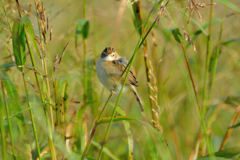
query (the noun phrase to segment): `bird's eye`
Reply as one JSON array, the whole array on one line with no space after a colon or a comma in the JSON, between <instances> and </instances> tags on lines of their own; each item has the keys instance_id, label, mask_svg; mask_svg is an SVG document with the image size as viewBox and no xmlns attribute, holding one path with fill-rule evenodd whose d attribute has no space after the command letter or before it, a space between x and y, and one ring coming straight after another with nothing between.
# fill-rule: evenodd
<instances>
[{"instance_id":1,"label":"bird's eye","mask_svg":"<svg viewBox=\"0 0 240 160\"><path fill-rule=\"evenodd\" d=\"M113 57L114 57L114 54L110 55Z\"/></svg>"}]
</instances>

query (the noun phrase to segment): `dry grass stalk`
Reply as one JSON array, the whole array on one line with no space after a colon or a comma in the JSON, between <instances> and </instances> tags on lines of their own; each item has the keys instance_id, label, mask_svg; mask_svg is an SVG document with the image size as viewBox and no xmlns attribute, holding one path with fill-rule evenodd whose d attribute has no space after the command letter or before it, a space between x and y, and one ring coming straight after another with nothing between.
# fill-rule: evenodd
<instances>
[{"instance_id":1,"label":"dry grass stalk","mask_svg":"<svg viewBox=\"0 0 240 160\"><path fill-rule=\"evenodd\" d=\"M35 0L35 4L37 12L37 17L39 21L41 28L41 33L45 44L47 43L46 38L46 34L49 28L50 21L49 14L47 17L46 9L44 7L43 1L41 5L40 6L40 1ZM51 27L50 34L50 41L51 39L51 33L52 29Z\"/></svg>"},{"instance_id":2,"label":"dry grass stalk","mask_svg":"<svg viewBox=\"0 0 240 160\"><path fill-rule=\"evenodd\" d=\"M70 42L68 42L66 46L64 48L60 58L58 64L60 64L62 59L67 47L68 47L68 46Z\"/></svg>"},{"instance_id":3,"label":"dry grass stalk","mask_svg":"<svg viewBox=\"0 0 240 160\"><path fill-rule=\"evenodd\" d=\"M217 3L208 3L210 4L202 3L197 3L193 1L195 0L188 0L189 4L189 7L186 8L186 12L189 8L190 13L189 11L189 19L187 23L189 23L192 17L193 11L197 12L198 15L200 20L202 20L203 17L202 16L200 12L200 8L205 8L205 6L210 5L214 5Z\"/></svg>"},{"instance_id":4,"label":"dry grass stalk","mask_svg":"<svg viewBox=\"0 0 240 160\"><path fill-rule=\"evenodd\" d=\"M50 42L52 39L52 32L53 30L51 25L50 34Z\"/></svg>"},{"instance_id":5,"label":"dry grass stalk","mask_svg":"<svg viewBox=\"0 0 240 160\"><path fill-rule=\"evenodd\" d=\"M37 73L39 75L43 75L39 73L35 68L31 68L27 66L19 66L17 67L21 67L34 71L34 73ZM45 77L44 74L43 76Z\"/></svg>"},{"instance_id":6,"label":"dry grass stalk","mask_svg":"<svg viewBox=\"0 0 240 160\"><path fill-rule=\"evenodd\" d=\"M152 90L153 94L154 95L149 95L149 97L154 103L157 109L157 111L154 109L152 109L152 112L155 114L156 120L152 120L152 123L153 121L155 127L158 131L162 132L162 127L159 122L161 121L159 119L161 114L160 109L160 107L158 103L158 95L157 80L153 72L153 67L150 60L149 61L150 70L149 68L150 77L148 77L152 80L153 84L152 86L149 81L148 84L148 85L151 90Z\"/></svg>"},{"instance_id":7,"label":"dry grass stalk","mask_svg":"<svg viewBox=\"0 0 240 160\"><path fill-rule=\"evenodd\" d=\"M197 51L195 45L193 41L187 33L184 27L182 25L182 28L184 32L184 36L185 40L189 42L189 44L193 46L194 52L197 53Z\"/></svg>"},{"instance_id":8,"label":"dry grass stalk","mask_svg":"<svg viewBox=\"0 0 240 160\"><path fill-rule=\"evenodd\" d=\"M29 8L27 12L27 17L30 17L31 16L32 4L30 2L29 7Z\"/></svg>"},{"instance_id":9,"label":"dry grass stalk","mask_svg":"<svg viewBox=\"0 0 240 160\"><path fill-rule=\"evenodd\" d=\"M160 22L160 17L165 16L166 16L168 15L164 13L164 12L166 8L166 5L163 1L159 9L157 23L158 21L158 26Z\"/></svg>"},{"instance_id":10,"label":"dry grass stalk","mask_svg":"<svg viewBox=\"0 0 240 160\"><path fill-rule=\"evenodd\" d=\"M43 54L45 53L43 48L42 44L37 36L35 36L35 39L39 45L41 50Z\"/></svg>"},{"instance_id":11,"label":"dry grass stalk","mask_svg":"<svg viewBox=\"0 0 240 160\"><path fill-rule=\"evenodd\" d=\"M58 62L58 54L56 54L55 58L53 62L54 62L54 73L56 71Z\"/></svg>"}]
</instances>

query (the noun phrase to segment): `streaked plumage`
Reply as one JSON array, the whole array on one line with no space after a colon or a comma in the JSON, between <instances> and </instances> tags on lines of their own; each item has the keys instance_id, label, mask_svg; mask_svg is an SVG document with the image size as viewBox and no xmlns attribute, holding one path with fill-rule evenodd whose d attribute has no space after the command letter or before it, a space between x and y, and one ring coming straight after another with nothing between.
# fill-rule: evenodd
<instances>
[{"instance_id":1,"label":"streaked plumage","mask_svg":"<svg viewBox=\"0 0 240 160\"><path fill-rule=\"evenodd\" d=\"M103 85L112 92L113 91L115 86L117 86L116 92L117 91L118 92L125 78L125 74L121 79L121 75L128 63L128 62L124 57L120 57L114 49L110 47L106 47L103 51L100 58L97 62L96 65L96 69L98 78ZM125 86L131 90L132 90L136 98L141 109L141 111L144 111L140 98L136 90L136 87L138 87L138 82L136 78L136 75L135 70L132 66L126 82Z\"/></svg>"}]
</instances>

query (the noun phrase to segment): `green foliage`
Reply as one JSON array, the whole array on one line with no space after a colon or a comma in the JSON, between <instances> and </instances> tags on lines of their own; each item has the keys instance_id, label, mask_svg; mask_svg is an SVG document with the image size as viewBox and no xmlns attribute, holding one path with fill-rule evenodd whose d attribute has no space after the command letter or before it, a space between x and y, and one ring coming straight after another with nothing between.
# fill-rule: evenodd
<instances>
[{"instance_id":1,"label":"green foliage","mask_svg":"<svg viewBox=\"0 0 240 160\"><path fill-rule=\"evenodd\" d=\"M237 6L230 2L226 0L216 0L219 2L224 4L225 5L238 12L240 12L240 10Z\"/></svg>"},{"instance_id":2,"label":"green foliage","mask_svg":"<svg viewBox=\"0 0 240 160\"><path fill-rule=\"evenodd\" d=\"M180 43L182 43L183 42L183 38L181 34L179 29L177 28L173 29L172 30L172 34L177 42Z\"/></svg>"},{"instance_id":3,"label":"green foliage","mask_svg":"<svg viewBox=\"0 0 240 160\"><path fill-rule=\"evenodd\" d=\"M238 145L237 147L231 148L218 152L217 152L213 154L217 157L215 158L233 158L239 155L240 153L240 148ZM208 155L202 158L199 159L205 159L203 158L209 157L210 159L210 156Z\"/></svg>"},{"instance_id":4,"label":"green foliage","mask_svg":"<svg viewBox=\"0 0 240 160\"><path fill-rule=\"evenodd\" d=\"M77 24L75 36L75 45L77 46L78 42L78 38L80 34L84 40L85 39L88 37L89 33L89 22L88 20L78 19L77 22Z\"/></svg>"},{"instance_id":5,"label":"green foliage","mask_svg":"<svg viewBox=\"0 0 240 160\"><path fill-rule=\"evenodd\" d=\"M238 27L240 23L236 15L231 12L240 12L237 1L217 0L217 5L206 4L203 8L199 6L204 4L195 2L198 9L191 8L190 1L154 1L108 1L107 5L99 1L76 1L70 0L68 7L63 0L57 7L36 1L36 12L27 10L25 5L20 3L11 3L2 1L3 15L0 26L1 51L0 68L0 79L2 83L0 115L0 159L87 159L92 160L97 159L160 159L164 160L177 159L197 159L201 160L224 159L237 159L240 152L239 148L236 144L240 140L237 131L240 125L238 108L240 103L239 92L239 38ZM95 65L101 50L116 40L117 44L113 46L121 57L126 57L129 62L123 74L129 74L129 68L134 66L139 84L137 90L143 102L145 113L140 112L133 94L129 91L116 95L112 95L106 100L109 91L103 88L96 75ZM190 54L193 50L188 50L191 45L184 42L183 30L179 26L184 25L189 37L194 43L199 54ZM68 41L69 45L65 51L60 63L58 55ZM181 60L184 58L183 47L188 59L187 63ZM196 94L199 99L200 109L196 108ZM144 45L147 54L143 55L141 49ZM191 67L192 80L187 76ZM194 81L196 92L191 89ZM154 107L149 104L149 99L153 101ZM155 114L156 119L152 119L151 112ZM22 18L18 18L18 13L17 8ZM223 151L218 151L221 145ZM202 22L198 19L202 15ZM200 117L199 111L204 114ZM191 19L188 24L186 19ZM115 31L115 26L120 29ZM49 29L53 25L53 31ZM148 89L153 93L150 95ZM223 11L224 6L227 12ZM146 76L146 72L151 73Z\"/></svg>"},{"instance_id":6,"label":"green foliage","mask_svg":"<svg viewBox=\"0 0 240 160\"><path fill-rule=\"evenodd\" d=\"M40 54L38 49L36 39L35 41L35 36L31 21L30 21L28 17L22 17L24 18L19 18L20 23L23 24L26 29L27 32L31 40L33 46L35 50L39 57L40 57Z\"/></svg>"},{"instance_id":7,"label":"green foliage","mask_svg":"<svg viewBox=\"0 0 240 160\"><path fill-rule=\"evenodd\" d=\"M26 61L25 44L25 31L24 26L21 22L20 20L16 20L13 27L12 37L13 51L15 57L16 65L17 65L19 70L23 72L24 68L23 67L19 67L25 65Z\"/></svg>"}]
</instances>

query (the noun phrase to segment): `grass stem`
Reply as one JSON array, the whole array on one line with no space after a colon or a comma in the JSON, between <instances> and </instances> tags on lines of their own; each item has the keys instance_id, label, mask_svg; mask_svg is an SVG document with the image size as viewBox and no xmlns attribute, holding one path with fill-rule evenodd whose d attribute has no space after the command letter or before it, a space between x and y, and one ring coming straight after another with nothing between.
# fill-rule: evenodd
<instances>
[{"instance_id":1,"label":"grass stem","mask_svg":"<svg viewBox=\"0 0 240 160\"><path fill-rule=\"evenodd\" d=\"M37 132L34 119L33 113L31 107L29 96L26 82L26 79L23 72L22 71L23 82L24 80L24 85L25 89L26 97L28 104L30 114L32 126L33 128L35 141L38 154L39 160L41 160L41 154L39 144L37 133Z\"/></svg>"},{"instance_id":2,"label":"grass stem","mask_svg":"<svg viewBox=\"0 0 240 160\"><path fill-rule=\"evenodd\" d=\"M99 115L97 120L95 122L92 130L91 131L90 136L84 150L81 160L85 160L84 159L87 153L91 143L93 137L96 131L98 125L97 122L101 117L106 107L109 102L110 98L111 100L112 95L111 93L107 100L104 106Z\"/></svg>"},{"instance_id":3,"label":"grass stem","mask_svg":"<svg viewBox=\"0 0 240 160\"><path fill-rule=\"evenodd\" d=\"M9 115L9 111L6 98L4 86L2 81L1 81L3 96L4 103L7 116L7 118L9 129L10 136L11 142L12 151L13 155L13 159L16 160L16 154L15 149L13 136L12 127L11 121L9 117L10 113Z\"/></svg>"}]
</instances>

